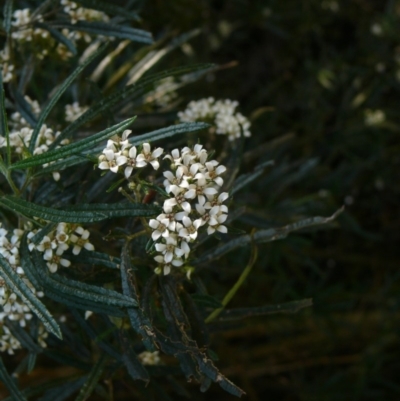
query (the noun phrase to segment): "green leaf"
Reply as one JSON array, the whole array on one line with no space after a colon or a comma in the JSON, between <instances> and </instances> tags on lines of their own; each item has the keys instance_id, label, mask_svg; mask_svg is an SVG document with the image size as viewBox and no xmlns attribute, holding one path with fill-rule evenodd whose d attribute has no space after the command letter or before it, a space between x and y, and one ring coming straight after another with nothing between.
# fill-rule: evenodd
<instances>
[{"instance_id":1,"label":"green leaf","mask_svg":"<svg viewBox=\"0 0 400 401\"><path fill-rule=\"evenodd\" d=\"M210 64L199 64L185 67L180 67L164 71L144 78L134 84L125 87L97 102L66 128L61 133L49 147L51 149L58 145L63 140L70 137L80 126L86 123L104 111L116 105L123 100L125 101L137 98L154 89L154 84L167 77L172 76L180 76L193 71L205 71L210 69L214 65Z\"/></svg>"},{"instance_id":2,"label":"green leaf","mask_svg":"<svg viewBox=\"0 0 400 401\"><path fill-rule=\"evenodd\" d=\"M32 203L11 195L6 195L0 198L0 206L3 206L19 215L31 218L37 217L51 222L82 223L89 223L104 220L115 217L148 217L153 216L159 212L159 207L145 204L122 203L108 204L82 204L73 208L65 210L52 208L39 205Z\"/></svg>"},{"instance_id":3,"label":"green leaf","mask_svg":"<svg viewBox=\"0 0 400 401\"><path fill-rule=\"evenodd\" d=\"M224 310L219 316L218 320L236 320L256 316L260 316L278 313L296 313L304 308L309 307L313 305L312 299L304 299L299 301L294 301L281 304L261 306L262 307L244 308L239 308Z\"/></svg>"},{"instance_id":4,"label":"green leaf","mask_svg":"<svg viewBox=\"0 0 400 401\"><path fill-rule=\"evenodd\" d=\"M50 23L53 27L70 30L71 31L83 31L92 34L131 40L131 41L149 44L153 44L153 39L150 32L134 28L124 25L120 25L97 21L90 22L81 20L74 24L62 21L57 21Z\"/></svg>"},{"instance_id":5,"label":"green leaf","mask_svg":"<svg viewBox=\"0 0 400 401\"><path fill-rule=\"evenodd\" d=\"M116 269L120 269L121 259L117 257L111 256L105 253L97 252L93 251L89 251L82 249L79 255L69 255L68 258L71 262L82 263L87 265L102 266L109 268Z\"/></svg>"},{"instance_id":6,"label":"green leaf","mask_svg":"<svg viewBox=\"0 0 400 401\"><path fill-rule=\"evenodd\" d=\"M107 356L104 354L102 354L99 359L93 367L87 379L82 388L75 401L83 401L87 400L92 393L99 380L104 370L107 360Z\"/></svg>"},{"instance_id":7,"label":"green leaf","mask_svg":"<svg viewBox=\"0 0 400 401\"><path fill-rule=\"evenodd\" d=\"M139 21L140 19L139 15L135 12L126 9L115 4L110 4L106 2L97 0L81 0L78 2L88 8L93 9L104 12L108 14L115 15L134 20Z\"/></svg>"},{"instance_id":8,"label":"green leaf","mask_svg":"<svg viewBox=\"0 0 400 401\"><path fill-rule=\"evenodd\" d=\"M29 146L29 152L33 153L40 130L47 117L64 92L66 91L71 84L83 70L85 68L100 54L108 47L108 42L102 46L96 51L92 54L80 65L76 68L73 72L63 83L58 89L52 96L50 101L47 105L42 111L39 116L38 121L33 131Z\"/></svg>"},{"instance_id":9,"label":"green leaf","mask_svg":"<svg viewBox=\"0 0 400 401\"><path fill-rule=\"evenodd\" d=\"M12 11L13 5L13 0L6 0L3 10L4 19L3 24L5 32L6 30L6 32L8 36L11 30Z\"/></svg>"},{"instance_id":10,"label":"green leaf","mask_svg":"<svg viewBox=\"0 0 400 401\"><path fill-rule=\"evenodd\" d=\"M128 308L127 312L133 329L143 338L143 342L147 350L151 351L155 350L152 337L154 335L151 322L145 315L140 307L136 308ZM128 249L128 243L125 243L121 252L121 265L120 269L121 273L122 289L124 295L135 300L138 304L138 296L135 288L131 281L130 273L133 268Z\"/></svg>"},{"instance_id":11,"label":"green leaf","mask_svg":"<svg viewBox=\"0 0 400 401\"><path fill-rule=\"evenodd\" d=\"M8 166L11 162L11 151L8 126L6 111L5 108L5 94L4 90L2 73L2 69L0 69L0 138L3 137L6 141L6 162ZM2 159L0 163L3 163Z\"/></svg>"},{"instance_id":12,"label":"green leaf","mask_svg":"<svg viewBox=\"0 0 400 401\"><path fill-rule=\"evenodd\" d=\"M100 305L105 305L121 307L136 307L138 302L126 296L115 291L92 285L84 283L79 281L68 279L56 273L49 273L41 254L37 251L33 251L33 258L36 269L41 278L45 292L49 290L69 299L78 301L76 302L88 301Z\"/></svg>"},{"instance_id":13,"label":"green leaf","mask_svg":"<svg viewBox=\"0 0 400 401\"><path fill-rule=\"evenodd\" d=\"M49 284L44 291L46 296L55 301L70 308L75 308L87 311L89 310L95 313L118 317L122 318L126 318L126 313L120 308L114 306L106 305L102 303L91 301L84 299L78 298L74 295L62 294L58 290L52 289Z\"/></svg>"},{"instance_id":14,"label":"green leaf","mask_svg":"<svg viewBox=\"0 0 400 401\"><path fill-rule=\"evenodd\" d=\"M2 359L0 355L0 380L7 388L11 394L13 401L28 401L18 388L14 380L8 373L6 369Z\"/></svg>"},{"instance_id":15,"label":"green leaf","mask_svg":"<svg viewBox=\"0 0 400 401\"><path fill-rule=\"evenodd\" d=\"M91 148L97 143L123 131L130 125L132 124L136 117L133 117L104 130L80 141L66 145L60 148L27 158L11 165L10 169L21 169L37 166L59 160L59 159L79 153Z\"/></svg>"},{"instance_id":16,"label":"green leaf","mask_svg":"<svg viewBox=\"0 0 400 401\"><path fill-rule=\"evenodd\" d=\"M55 320L50 313L42 303L42 302L38 300L30 289L9 264L7 260L0 254L0 275L4 280L6 284L16 295L20 297L25 304L39 319L42 322L46 329L60 339L62 338L61 330Z\"/></svg>"},{"instance_id":17,"label":"green leaf","mask_svg":"<svg viewBox=\"0 0 400 401\"><path fill-rule=\"evenodd\" d=\"M229 252L238 247L244 246L252 242L259 243L269 242L285 238L290 233L297 230L313 226L316 226L326 224L334 220L339 214L343 212L344 206L331 216L326 218L324 217L315 217L302 220L292 224L287 225L283 227L260 230L255 232L253 236L248 235L240 236L205 253L200 257L192 262L195 264L203 264L219 258Z\"/></svg>"},{"instance_id":18,"label":"green leaf","mask_svg":"<svg viewBox=\"0 0 400 401\"><path fill-rule=\"evenodd\" d=\"M73 42L67 37L61 33L61 32L46 24L41 22L36 22L34 25L45 30L47 30L56 41L62 44L75 56L77 55L77 50Z\"/></svg>"}]
</instances>

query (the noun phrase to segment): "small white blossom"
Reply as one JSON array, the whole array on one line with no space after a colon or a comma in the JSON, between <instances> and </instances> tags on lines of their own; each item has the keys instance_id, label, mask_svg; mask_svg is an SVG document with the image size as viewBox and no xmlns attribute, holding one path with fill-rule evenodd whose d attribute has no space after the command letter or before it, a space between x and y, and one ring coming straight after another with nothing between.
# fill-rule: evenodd
<instances>
[{"instance_id":1,"label":"small white blossom","mask_svg":"<svg viewBox=\"0 0 400 401\"><path fill-rule=\"evenodd\" d=\"M163 148L158 148L153 151L152 153L151 148L151 147L149 143L144 143L143 146L142 152L137 156L136 163L137 167L145 167L149 162L156 171L159 167L159 163L157 159L161 156L163 152Z\"/></svg>"},{"instance_id":2,"label":"small white blossom","mask_svg":"<svg viewBox=\"0 0 400 401\"><path fill-rule=\"evenodd\" d=\"M167 218L165 218L163 214L162 214L157 217L157 219L151 219L149 222L149 226L154 230L152 234L152 239L155 241L161 237L167 238L169 236L169 232L168 228L170 224L170 220Z\"/></svg>"},{"instance_id":3,"label":"small white blossom","mask_svg":"<svg viewBox=\"0 0 400 401\"><path fill-rule=\"evenodd\" d=\"M103 155L100 156L99 159L100 162L98 167L103 170L108 170L108 169L114 173L117 173L119 168L118 163L117 165L116 159L119 155L118 153L114 153L114 151L110 149L107 148L103 150Z\"/></svg>"},{"instance_id":4,"label":"small white blossom","mask_svg":"<svg viewBox=\"0 0 400 401\"><path fill-rule=\"evenodd\" d=\"M188 240L195 240L197 237L198 233L198 229L202 224L202 223L201 219L197 219L192 222L192 220L188 217L184 216L182 220L183 224L184 227L179 230L179 236L184 238Z\"/></svg>"}]
</instances>

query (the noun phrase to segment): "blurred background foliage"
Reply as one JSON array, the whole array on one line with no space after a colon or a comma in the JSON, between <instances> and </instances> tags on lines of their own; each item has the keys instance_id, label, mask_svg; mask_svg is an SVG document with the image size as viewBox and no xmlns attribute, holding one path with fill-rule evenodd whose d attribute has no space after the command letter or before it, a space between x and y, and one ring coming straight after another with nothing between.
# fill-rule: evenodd
<instances>
[{"instance_id":1,"label":"blurred background foliage","mask_svg":"<svg viewBox=\"0 0 400 401\"><path fill-rule=\"evenodd\" d=\"M327 215L343 204L347 206L336 229L289 235L286 239L260 247L260 257L253 272L230 306L252 306L312 297L315 305L296 314L250 319L215 336L213 348L219 356L221 370L245 390L252 401L268 398L282 400L396 400L400 398L399 371L399 261L398 254L400 215L398 206L400 191L398 175L400 158L399 124L400 54L400 2L368 0L331 1L327 0L274 0L164 1L149 0L144 3L143 15L144 25L158 38L201 27L201 33L164 60L165 65L179 65L185 61L218 63L219 70L179 92L189 100L210 96L239 100L242 114L252 117L252 138L246 142L242 166L250 171L257 162L274 159L275 167L236 197L236 202L247 208L241 223L264 227L286 223L299 217L318 214ZM212 267L213 276L209 278L210 293L220 298L230 288L242 267L236 256ZM232 398L213 386L207 394L192 393L193 399L205 399L216 395L220 400Z\"/></svg>"},{"instance_id":2,"label":"blurred background foliage","mask_svg":"<svg viewBox=\"0 0 400 401\"><path fill-rule=\"evenodd\" d=\"M199 27L200 33L158 62L152 72L199 62L213 62L219 66L203 79L179 90L179 97L172 110L146 120L146 124L163 126L176 119L176 111L184 109L188 101L210 96L239 100L241 112L252 119L252 137L243 144L242 172L251 172L257 164L270 160L276 161L262 176L235 196L235 204L247 208L234 227L246 229L281 226L305 217L317 215L329 216L343 204L347 207L332 229L322 228L290 234L285 240L259 245L259 258L251 274L231 303L231 307L256 306L313 297L314 305L295 314L251 318L239 323L213 324L212 349L219 357L218 365L223 373L246 391L248 400L276 399L281 401L396 400L400 398L399 370L399 311L400 305L398 252L400 217L398 205L400 190L398 175L400 161L399 120L398 114L400 81L400 1L352 0L246 0L175 0L171 2L147 0L143 2L141 28L149 30L161 44ZM210 294L220 300L233 285L250 257L249 249L242 249L199 271ZM232 396L213 385L205 394L188 384L192 400L232 400ZM40 99L61 79L49 76L47 80L29 88L34 98ZM114 388L115 400L132 399L126 388ZM97 97L98 89L87 81L87 97ZM37 369L26 381L34 384L42 372ZM63 375L54 369L53 376Z\"/></svg>"}]
</instances>

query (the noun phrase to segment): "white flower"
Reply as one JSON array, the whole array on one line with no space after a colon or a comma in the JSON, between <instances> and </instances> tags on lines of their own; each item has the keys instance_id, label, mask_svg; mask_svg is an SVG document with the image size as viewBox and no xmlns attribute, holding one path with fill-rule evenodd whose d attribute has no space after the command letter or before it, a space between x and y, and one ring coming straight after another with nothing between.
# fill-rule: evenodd
<instances>
[{"instance_id":1,"label":"white flower","mask_svg":"<svg viewBox=\"0 0 400 401\"><path fill-rule=\"evenodd\" d=\"M178 186L182 183L184 173L184 169L178 168L175 173L175 175L170 171L165 171L163 174L166 178L163 183L166 192L169 193L173 190L171 189Z\"/></svg>"},{"instance_id":2,"label":"white flower","mask_svg":"<svg viewBox=\"0 0 400 401\"><path fill-rule=\"evenodd\" d=\"M220 193L217 198L216 196L208 199L210 200L203 205L205 209L213 209L213 213L211 214L216 214L219 212L228 213L228 208L227 206L222 204L229 196L229 194L225 192Z\"/></svg>"},{"instance_id":3,"label":"white flower","mask_svg":"<svg viewBox=\"0 0 400 401\"><path fill-rule=\"evenodd\" d=\"M193 221L189 218L190 217L184 216L182 220L184 227L179 230L179 236L184 238L188 240L193 240L197 238L198 233L198 229L202 224L201 218Z\"/></svg>"},{"instance_id":4,"label":"white flower","mask_svg":"<svg viewBox=\"0 0 400 401\"><path fill-rule=\"evenodd\" d=\"M184 210L182 211L184 211L189 214L191 212L191 208L190 203L186 200L185 196L185 192L183 188L179 187L174 187L170 189L172 190L171 191L175 196L174 198L170 198L164 201L164 203L163 208L165 213L171 213L174 207L178 206Z\"/></svg>"},{"instance_id":5,"label":"white flower","mask_svg":"<svg viewBox=\"0 0 400 401\"><path fill-rule=\"evenodd\" d=\"M74 255L78 255L80 252L82 248L84 248L90 251L94 251L94 246L90 243L88 239L91 233L87 230L85 230L80 226L75 229L76 233L80 235L80 237L79 237L74 234L73 233L70 237L70 241L74 244L73 250L72 251Z\"/></svg>"},{"instance_id":6,"label":"white flower","mask_svg":"<svg viewBox=\"0 0 400 401\"><path fill-rule=\"evenodd\" d=\"M171 154L168 154L164 156L164 159L170 159L172 163L171 164L171 168L175 168L177 166L182 164L182 157L181 157L179 149L175 149L171 151Z\"/></svg>"},{"instance_id":7,"label":"white flower","mask_svg":"<svg viewBox=\"0 0 400 401\"><path fill-rule=\"evenodd\" d=\"M205 195L209 196L213 196L217 194L218 192L216 188L210 187L206 187L205 185L205 181L202 181L198 180L197 185L193 184L190 184L187 191L184 196L188 199L193 199L197 196L200 204L204 204L205 200L206 200Z\"/></svg>"},{"instance_id":8,"label":"white flower","mask_svg":"<svg viewBox=\"0 0 400 401\"><path fill-rule=\"evenodd\" d=\"M72 122L79 118L88 108L87 106L80 106L78 102L74 102L73 104L69 105L69 104L65 106L65 121L70 122Z\"/></svg>"},{"instance_id":9,"label":"white flower","mask_svg":"<svg viewBox=\"0 0 400 401\"><path fill-rule=\"evenodd\" d=\"M159 167L159 163L157 159L157 158L161 156L163 152L163 148L158 148L151 152L151 148L149 143L144 143L143 146L142 152L137 156L136 163L137 167L143 167L147 165L149 162L156 171Z\"/></svg>"},{"instance_id":10,"label":"white flower","mask_svg":"<svg viewBox=\"0 0 400 401\"><path fill-rule=\"evenodd\" d=\"M162 236L162 237L167 238L169 235L168 226L170 225L170 221L167 217L166 219L163 214L161 214L155 219L151 219L149 222L149 226L154 230L152 234L152 239L155 241Z\"/></svg>"},{"instance_id":11,"label":"white flower","mask_svg":"<svg viewBox=\"0 0 400 401\"><path fill-rule=\"evenodd\" d=\"M99 158L100 163L99 163L98 167L103 170L108 170L108 169L114 173L118 172L119 167L116 161L116 157L120 156L119 155L118 153L113 153L115 152L111 149L107 148L103 150L103 154Z\"/></svg>"},{"instance_id":12,"label":"white flower","mask_svg":"<svg viewBox=\"0 0 400 401\"><path fill-rule=\"evenodd\" d=\"M214 181L217 185L222 186L223 184L223 179L218 176L226 171L226 167L222 165L217 165L219 164L217 161L213 160L214 161L206 162L205 164L207 171L205 175L206 180Z\"/></svg>"},{"instance_id":13,"label":"white flower","mask_svg":"<svg viewBox=\"0 0 400 401\"><path fill-rule=\"evenodd\" d=\"M135 146L133 146L129 149L128 156L122 155L118 156L116 160L118 166L120 166L126 164L127 166L125 167L124 174L126 178L130 177L134 168L137 165L136 160L137 150Z\"/></svg>"},{"instance_id":14,"label":"white flower","mask_svg":"<svg viewBox=\"0 0 400 401\"><path fill-rule=\"evenodd\" d=\"M50 260L46 258L51 258L53 255L53 251L57 246L56 242L51 240L48 236L44 236L40 243L36 247L37 250L44 253L43 259L48 260Z\"/></svg>"},{"instance_id":15,"label":"white flower","mask_svg":"<svg viewBox=\"0 0 400 401\"><path fill-rule=\"evenodd\" d=\"M221 224L226 221L228 215L220 213L216 214L212 214L212 208L210 211L210 218L208 222L209 226L207 228L207 233L210 235L214 233L216 231L218 231L222 233L227 233L227 227Z\"/></svg>"},{"instance_id":16,"label":"white flower","mask_svg":"<svg viewBox=\"0 0 400 401\"><path fill-rule=\"evenodd\" d=\"M184 250L180 248L176 238L172 236L168 236L170 237L165 238L165 243L159 243L155 244L155 247L157 251L164 255L164 263L169 264L167 263L171 263L175 255L177 258L181 258L185 253L186 252Z\"/></svg>"}]
</instances>

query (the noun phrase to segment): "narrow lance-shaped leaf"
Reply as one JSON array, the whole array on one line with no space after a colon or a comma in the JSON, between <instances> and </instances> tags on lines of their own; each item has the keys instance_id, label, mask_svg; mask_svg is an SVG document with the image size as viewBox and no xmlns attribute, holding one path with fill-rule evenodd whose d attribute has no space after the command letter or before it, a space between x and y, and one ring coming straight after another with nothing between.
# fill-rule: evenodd
<instances>
[{"instance_id":1,"label":"narrow lance-shaped leaf","mask_svg":"<svg viewBox=\"0 0 400 401\"><path fill-rule=\"evenodd\" d=\"M143 338L143 342L147 350L154 351L153 339L151 338L151 334L154 338L151 322L144 314L141 308L128 308L127 312L133 329ZM138 298L134 286L130 283L129 274L129 270L132 269L130 257L128 249L128 243L125 243L121 252L121 265L120 269L121 273L122 289L124 295L133 299L138 303Z\"/></svg>"},{"instance_id":2,"label":"narrow lance-shaped leaf","mask_svg":"<svg viewBox=\"0 0 400 401\"><path fill-rule=\"evenodd\" d=\"M256 243L263 243L285 238L289 233L303 228L325 224L334 220L339 214L343 212L344 206L331 216L326 218L324 217L315 217L302 220L292 224L287 225L283 227L260 230L256 232L253 236L247 235L241 236L215 248L205 253L199 258L193 261L193 264L203 264L219 258L220 257L238 247L245 246L253 241Z\"/></svg>"},{"instance_id":3,"label":"narrow lance-shaped leaf","mask_svg":"<svg viewBox=\"0 0 400 401\"><path fill-rule=\"evenodd\" d=\"M51 222L82 223L88 223L100 221L115 217L149 217L158 213L159 209L157 206L144 204L122 203L110 204L100 204L80 205L71 210L66 210L56 209L35 204L11 195L6 195L0 198L0 205L20 215L32 218L37 217Z\"/></svg>"},{"instance_id":4,"label":"narrow lance-shaped leaf","mask_svg":"<svg viewBox=\"0 0 400 401\"><path fill-rule=\"evenodd\" d=\"M6 32L8 36L11 30L12 11L13 5L13 0L6 0L3 10L4 19L3 24L5 32L6 30Z\"/></svg>"},{"instance_id":5,"label":"narrow lance-shaped leaf","mask_svg":"<svg viewBox=\"0 0 400 401\"><path fill-rule=\"evenodd\" d=\"M43 282L44 289L50 289L57 292L61 295L69 296L71 299L82 300L87 300L95 303L113 306L124 307L136 307L138 302L116 291L74 280L68 279L56 273L51 274L47 273L47 268L39 252L34 251L34 262L36 266L41 273L41 278Z\"/></svg>"},{"instance_id":6,"label":"narrow lance-shaped leaf","mask_svg":"<svg viewBox=\"0 0 400 401\"><path fill-rule=\"evenodd\" d=\"M128 39L132 41L148 44L153 44L153 39L151 33L143 30L129 27L129 26L113 24L99 21L94 21L90 22L81 20L74 24L62 21L58 21L52 22L52 26L73 31L83 31L92 34L123 39Z\"/></svg>"},{"instance_id":7,"label":"narrow lance-shaped leaf","mask_svg":"<svg viewBox=\"0 0 400 401\"><path fill-rule=\"evenodd\" d=\"M6 284L16 295L20 297L25 304L36 315L46 328L50 332L59 338L62 338L61 330L55 320L50 313L42 303L42 302L38 300L31 290L13 269L2 255L0 255L0 274Z\"/></svg>"},{"instance_id":8,"label":"narrow lance-shaped leaf","mask_svg":"<svg viewBox=\"0 0 400 401\"><path fill-rule=\"evenodd\" d=\"M41 127L49 114L62 95L76 78L83 70L86 66L92 62L95 58L105 50L108 45L108 42L102 46L73 71L73 72L63 83L53 95L50 101L47 105L42 111L39 117L37 124L34 129L30 142L29 146L29 150L32 154L36 145L37 138L39 134Z\"/></svg>"},{"instance_id":9,"label":"narrow lance-shaped leaf","mask_svg":"<svg viewBox=\"0 0 400 401\"><path fill-rule=\"evenodd\" d=\"M24 159L10 166L10 169L23 169L40 165L58 160L62 158L81 153L91 148L100 141L107 139L112 136L121 132L131 125L136 118L137 117L133 117L115 125L89 137L54 150L51 150L47 152ZM38 126L40 125L39 121L37 125Z\"/></svg>"},{"instance_id":10,"label":"narrow lance-shaped leaf","mask_svg":"<svg viewBox=\"0 0 400 401\"><path fill-rule=\"evenodd\" d=\"M60 144L62 140L68 138L82 125L86 123L104 111L118 104L122 100L126 100L141 96L145 93L154 89L154 84L163 79L170 76L181 76L187 73L195 71L206 71L213 67L213 64L199 64L185 67L180 67L164 71L144 78L132 85L130 85L112 94L97 102L86 111L65 129L61 133L49 147L51 149Z\"/></svg>"},{"instance_id":11,"label":"narrow lance-shaped leaf","mask_svg":"<svg viewBox=\"0 0 400 401\"><path fill-rule=\"evenodd\" d=\"M0 380L7 388L11 394L13 401L27 401L26 397L24 396L18 388L14 380L8 373L1 357L0 358Z\"/></svg>"},{"instance_id":12,"label":"narrow lance-shaped leaf","mask_svg":"<svg viewBox=\"0 0 400 401\"><path fill-rule=\"evenodd\" d=\"M99 380L104 370L107 360L107 356L104 354L102 354L99 359L93 367L86 381L80 391L80 392L75 401L83 401L87 400L92 393Z\"/></svg>"},{"instance_id":13,"label":"narrow lance-shaped leaf","mask_svg":"<svg viewBox=\"0 0 400 401\"><path fill-rule=\"evenodd\" d=\"M89 251L82 249L79 255L69 255L69 259L71 262L82 263L89 265L102 266L114 269L119 269L121 262L120 258L109 255L108 254L94 251Z\"/></svg>"}]
</instances>

